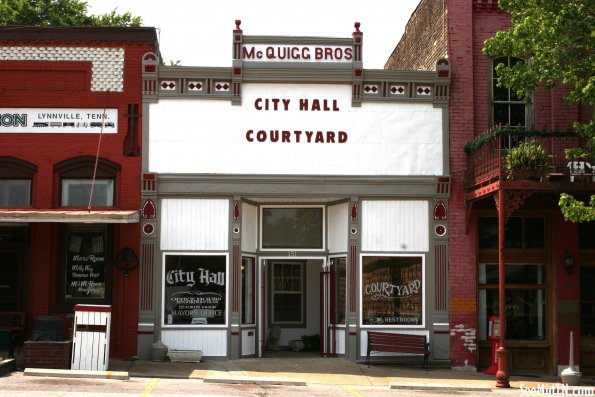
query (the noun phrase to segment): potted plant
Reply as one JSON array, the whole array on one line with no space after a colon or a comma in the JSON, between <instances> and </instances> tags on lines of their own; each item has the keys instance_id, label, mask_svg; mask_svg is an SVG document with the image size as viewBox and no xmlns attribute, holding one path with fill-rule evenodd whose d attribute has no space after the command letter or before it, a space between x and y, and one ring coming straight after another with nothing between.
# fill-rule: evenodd
<instances>
[{"instance_id":1,"label":"potted plant","mask_svg":"<svg viewBox=\"0 0 595 397\"><path fill-rule=\"evenodd\" d=\"M520 142L517 146L510 149L505 156L504 163L507 174L507 179L513 180L526 179L535 179L540 180L545 172L551 165L550 158L543 147L534 140L526 142Z\"/></svg>"},{"instance_id":2,"label":"potted plant","mask_svg":"<svg viewBox=\"0 0 595 397\"><path fill-rule=\"evenodd\" d=\"M320 338L318 334L313 334L315 335L302 335L301 339L303 340L304 344L304 350L319 350L320 346Z\"/></svg>"}]
</instances>

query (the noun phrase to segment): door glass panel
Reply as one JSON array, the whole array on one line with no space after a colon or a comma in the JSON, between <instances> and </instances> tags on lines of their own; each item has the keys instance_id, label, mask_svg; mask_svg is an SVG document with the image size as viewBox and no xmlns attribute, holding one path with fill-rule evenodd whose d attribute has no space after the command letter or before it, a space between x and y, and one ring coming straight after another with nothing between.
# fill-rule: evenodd
<instances>
[{"instance_id":1,"label":"door glass panel","mask_svg":"<svg viewBox=\"0 0 595 397\"><path fill-rule=\"evenodd\" d=\"M303 292L304 288L304 263L296 262L273 263L272 279L272 324L302 323L304 319L303 315L304 311L304 296Z\"/></svg>"},{"instance_id":2,"label":"door glass panel","mask_svg":"<svg viewBox=\"0 0 595 397\"><path fill-rule=\"evenodd\" d=\"M251 257L243 257L241 271L242 269L242 324L254 324L255 322L255 259Z\"/></svg>"},{"instance_id":3,"label":"door glass panel","mask_svg":"<svg viewBox=\"0 0 595 397\"><path fill-rule=\"evenodd\" d=\"M336 267L336 271L335 269L337 279L336 286L337 295L336 300L337 324L345 324L346 300L346 257L338 258L333 260Z\"/></svg>"}]
</instances>

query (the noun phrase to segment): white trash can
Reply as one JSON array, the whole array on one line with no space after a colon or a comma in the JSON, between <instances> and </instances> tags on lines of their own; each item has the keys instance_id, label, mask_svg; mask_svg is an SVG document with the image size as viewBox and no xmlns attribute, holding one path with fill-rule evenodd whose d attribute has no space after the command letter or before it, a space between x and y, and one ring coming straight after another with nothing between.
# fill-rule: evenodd
<instances>
[{"instance_id":1,"label":"white trash can","mask_svg":"<svg viewBox=\"0 0 595 397\"><path fill-rule=\"evenodd\" d=\"M109 362L109 348L111 316L112 305L90 305L76 304L75 311L72 352L71 369L82 370L107 370Z\"/></svg>"}]
</instances>

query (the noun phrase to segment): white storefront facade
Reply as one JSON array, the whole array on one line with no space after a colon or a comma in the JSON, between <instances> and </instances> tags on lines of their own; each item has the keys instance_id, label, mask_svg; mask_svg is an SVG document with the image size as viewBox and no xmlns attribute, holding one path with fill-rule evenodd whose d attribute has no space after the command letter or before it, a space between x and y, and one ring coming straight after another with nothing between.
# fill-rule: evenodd
<instances>
[{"instance_id":1,"label":"white storefront facade","mask_svg":"<svg viewBox=\"0 0 595 397\"><path fill-rule=\"evenodd\" d=\"M448 360L447 254L449 177L448 170L448 112L449 64L441 59L435 72L364 70L361 57L363 36L357 25L351 38L244 36L238 21L234 34L232 67L169 67L159 66L153 53L144 56L142 257L139 329L139 357L147 356L153 341L160 340L171 350L200 350L208 358L266 357L267 351L292 348L299 339L323 355L340 355L357 362L366 355L366 330L377 330L425 335L430 344L431 360Z\"/></svg>"}]
</instances>

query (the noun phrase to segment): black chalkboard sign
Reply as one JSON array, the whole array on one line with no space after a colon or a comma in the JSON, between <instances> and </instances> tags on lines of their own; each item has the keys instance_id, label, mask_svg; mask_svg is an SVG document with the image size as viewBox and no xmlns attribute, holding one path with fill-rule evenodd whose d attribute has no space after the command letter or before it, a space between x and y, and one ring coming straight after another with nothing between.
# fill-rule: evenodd
<instances>
[{"instance_id":1,"label":"black chalkboard sign","mask_svg":"<svg viewBox=\"0 0 595 397\"><path fill-rule=\"evenodd\" d=\"M80 298L101 299L105 298L106 274L106 240L104 232L71 232L68 236L68 240L66 250L66 275L65 298Z\"/></svg>"},{"instance_id":2,"label":"black chalkboard sign","mask_svg":"<svg viewBox=\"0 0 595 397\"><path fill-rule=\"evenodd\" d=\"M226 304L226 256L222 255L166 255L165 261L164 284L164 312L163 321L165 325L188 325L225 324Z\"/></svg>"}]
</instances>

